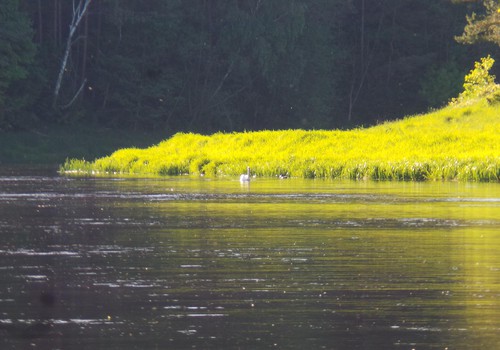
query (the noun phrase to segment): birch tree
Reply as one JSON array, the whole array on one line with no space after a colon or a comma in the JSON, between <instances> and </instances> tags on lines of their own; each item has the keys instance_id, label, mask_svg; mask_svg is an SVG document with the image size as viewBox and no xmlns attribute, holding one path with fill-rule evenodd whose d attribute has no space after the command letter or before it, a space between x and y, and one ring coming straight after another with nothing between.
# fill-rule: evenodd
<instances>
[{"instance_id":1,"label":"birch tree","mask_svg":"<svg viewBox=\"0 0 500 350\"><path fill-rule=\"evenodd\" d=\"M82 20L85 16L92 0L78 0L77 4L75 0L72 1L72 19L70 24L64 52L54 89L53 96L53 108L67 108L72 105L78 96L82 91L86 81L84 77L79 89L75 93L72 99L64 105L58 107L59 96L63 78L65 73L72 46L75 42L75 34Z\"/></svg>"}]
</instances>

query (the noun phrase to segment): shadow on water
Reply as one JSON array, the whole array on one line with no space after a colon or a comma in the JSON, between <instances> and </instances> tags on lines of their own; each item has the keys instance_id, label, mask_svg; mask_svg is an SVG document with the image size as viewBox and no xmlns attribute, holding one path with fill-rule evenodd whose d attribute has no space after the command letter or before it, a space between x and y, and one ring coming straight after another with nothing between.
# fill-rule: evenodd
<instances>
[{"instance_id":1,"label":"shadow on water","mask_svg":"<svg viewBox=\"0 0 500 350\"><path fill-rule=\"evenodd\" d=\"M266 349L271 348L304 349L493 349L500 341L500 184L353 182L287 179L258 179L242 187L237 179L166 178L162 179L80 179L60 177L46 171L0 170L0 348L77 349L88 348L105 349Z\"/></svg>"}]
</instances>

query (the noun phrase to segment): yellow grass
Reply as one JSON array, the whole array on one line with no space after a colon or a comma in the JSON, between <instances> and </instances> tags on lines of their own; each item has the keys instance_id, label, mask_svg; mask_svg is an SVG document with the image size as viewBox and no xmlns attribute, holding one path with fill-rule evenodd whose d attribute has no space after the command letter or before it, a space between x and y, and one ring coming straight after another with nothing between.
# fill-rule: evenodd
<instances>
[{"instance_id":1,"label":"yellow grass","mask_svg":"<svg viewBox=\"0 0 500 350\"><path fill-rule=\"evenodd\" d=\"M208 176L236 176L244 172L247 166L251 167L252 173L258 176L275 176L282 174L294 177L306 177L394 180L439 180L498 181L500 177L500 104L483 99L473 103L449 106L437 111L371 127L344 131L315 131L295 130L234 133L219 133L209 136L187 133L180 133L148 149L121 149L109 156L90 162L69 159L61 168L61 172L85 174L135 174L145 176L195 174L204 174Z\"/></svg>"}]
</instances>

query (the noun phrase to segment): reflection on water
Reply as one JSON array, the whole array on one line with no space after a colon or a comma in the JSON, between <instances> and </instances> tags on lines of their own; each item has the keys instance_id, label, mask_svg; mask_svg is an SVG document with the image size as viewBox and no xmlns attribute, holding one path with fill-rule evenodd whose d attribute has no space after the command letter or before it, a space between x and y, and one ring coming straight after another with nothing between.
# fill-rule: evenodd
<instances>
[{"instance_id":1,"label":"reflection on water","mask_svg":"<svg viewBox=\"0 0 500 350\"><path fill-rule=\"evenodd\" d=\"M0 343L2 349L36 348L41 349L193 349L269 349L494 349L500 341L500 184L352 182L258 179L243 187L237 179L166 178L162 179L72 179L34 172L11 172L4 169L0 174Z\"/></svg>"}]
</instances>

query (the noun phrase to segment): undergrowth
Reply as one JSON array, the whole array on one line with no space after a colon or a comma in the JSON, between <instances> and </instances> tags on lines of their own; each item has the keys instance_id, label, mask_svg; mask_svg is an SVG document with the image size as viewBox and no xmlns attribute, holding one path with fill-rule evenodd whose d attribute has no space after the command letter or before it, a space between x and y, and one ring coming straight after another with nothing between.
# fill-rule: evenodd
<instances>
[{"instance_id":1,"label":"undergrowth","mask_svg":"<svg viewBox=\"0 0 500 350\"><path fill-rule=\"evenodd\" d=\"M74 172L90 174L120 174L161 175L202 174L210 176L235 176L244 172L247 166L251 167L252 173L258 176L274 176L282 174L295 177L314 178L337 178L391 180L439 180L496 181L500 180L500 113L497 106L483 101L470 106L450 106L433 113L411 117L399 121L382 124L371 128L346 131L308 131L302 130L268 131L226 134L218 133L210 136L188 133L180 133L165 141L146 149L133 148L121 149L106 157L90 162L79 160L69 160L60 168L64 172Z\"/></svg>"},{"instance_id":2,"label":"undergrowth","mask_svg":"<svg viewBox=\"0 0 500 350\"><path fill-rule=\"evenodd\" d=\"M131 148L118 150L109 156L90 162L69 159L61 168L62 173L93 174L132 174L153 176L188 174L214 176L236 176L245 172L247 166L251 167L253 174L266 177L284 175L295 177L391 180L435 180L496 181L500 180L500 112L497 85L490 79L479 74L482 84L470 85L474 79L479 80L472 70L466 81L464 93L443 109L426 114L415 116L369 128L344 131L316 131L294 130L233 133L218 133L210 136L188 133L180 133L156 145L146 149ZM476 69L483 69L484 65L476 65Z\"/></svg>"}]
</instances>

